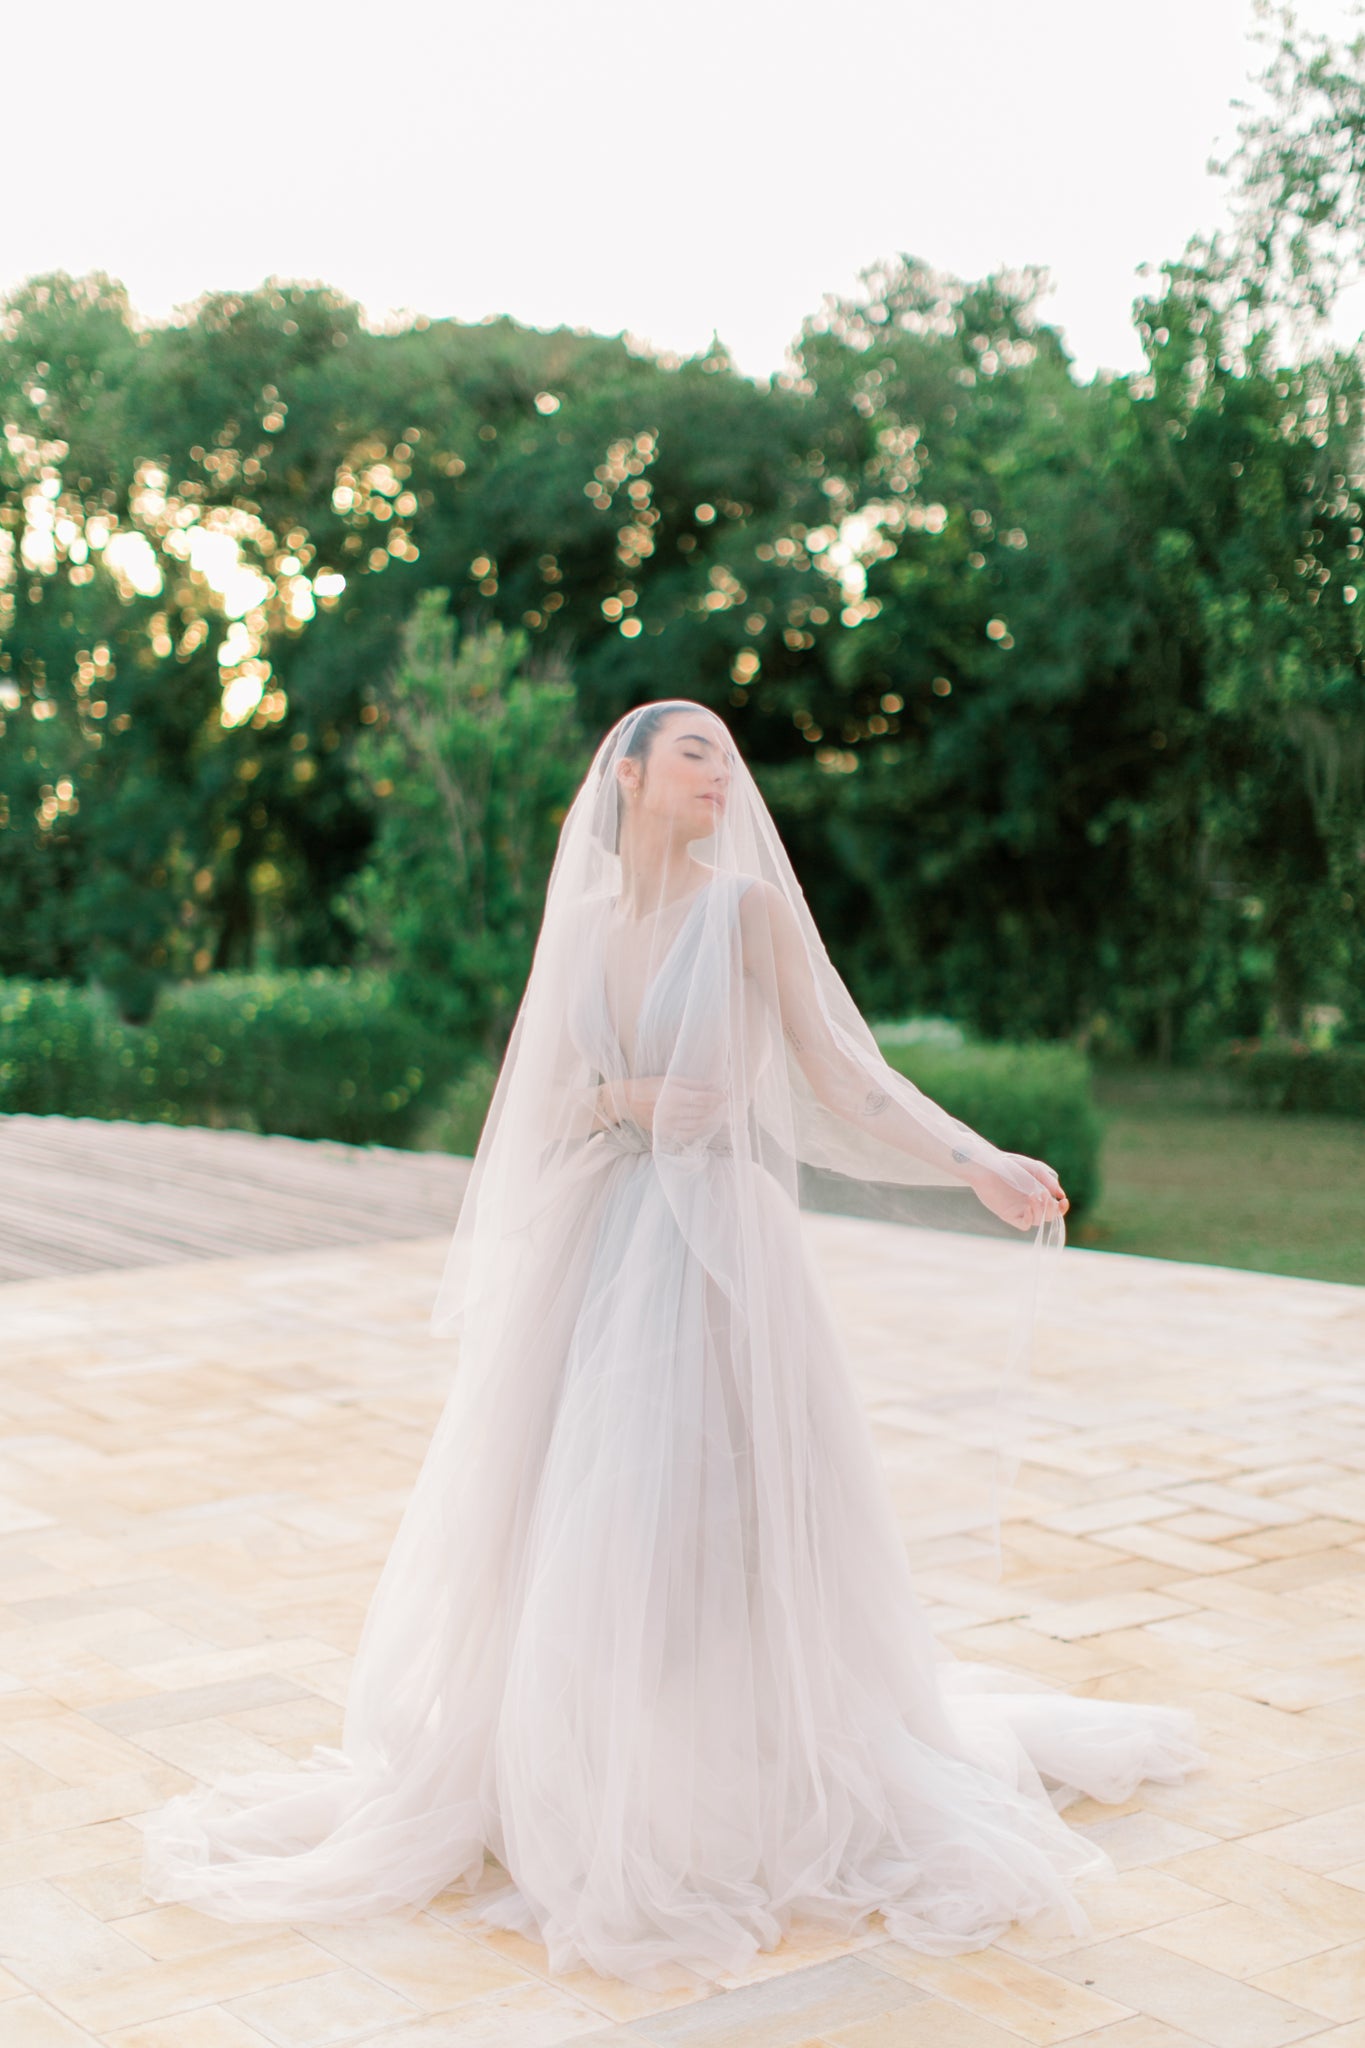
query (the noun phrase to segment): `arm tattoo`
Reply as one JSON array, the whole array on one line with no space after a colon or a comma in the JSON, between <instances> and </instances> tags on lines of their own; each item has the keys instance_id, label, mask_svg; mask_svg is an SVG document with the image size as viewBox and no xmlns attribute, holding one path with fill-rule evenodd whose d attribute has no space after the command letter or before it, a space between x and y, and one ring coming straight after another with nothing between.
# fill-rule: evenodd
<instances>
[{"instance_id":1,"label":"arm tattoo","mask_svg":"<svg viewBox=\"0 0 1365 2048\"><path fill-rule=\"evenodd\" d=\"M881 1091L873 1090L866 1095L863 1107L863 1113L869 1116L880 1114L886 1107L888 1099L887 1095Z\"/></svg>"},{"instance_id":2,"label":"arm tattoo","mask_svg":"<svg viewBox=\"0 0 1365 2048\"><path fill-rule=\"evenodd\" d=\"M970 1159L971 1155L963 1151L954 1148L951 1153L952 1160L957 1163L967 1163Z\"/></svg>"},{"instance_id":3,"label":"arm tattoo","mask_svg":"<svg viewBox=\"0 0 1365 2048\"><path fill-rule=\"evenodd\" d=\"M794 1027L789 1022L784 1028L784 1035L794 1050L799 1053L804 1049L803 1042Z\"/></svg>"}]
</instances>

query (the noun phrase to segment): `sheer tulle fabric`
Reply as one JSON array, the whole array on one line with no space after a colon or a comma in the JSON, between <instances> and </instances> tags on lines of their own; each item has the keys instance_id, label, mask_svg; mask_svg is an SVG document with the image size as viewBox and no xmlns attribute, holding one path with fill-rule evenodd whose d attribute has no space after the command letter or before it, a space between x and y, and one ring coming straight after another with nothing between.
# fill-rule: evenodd
<instances>
[{"instance_id":1,"label":"sheer tulle fabric","mask_svg":"<svg viewBox=\"0 0 1365 2048\"><path fill-rule=\"evenodd\" d=\"M886 1070L866 1031L844 1030L804 934L804 981L787 950L791 884L761 872L763 806L741 766L692 893L630 921L620 915L609 773L627 726L609 736L563 832L535 964L478 1153L433 1323L460 1331L460 1365L369 1610L355 1662L340 1748L183 1795L145 1820L146 1889L229 1920L348 1919L419 1907L444 1888L475 1885L489 1850L508 1875L475 1915L544 1942L553 1971L585 1966L653 1988L738 1973L794 1925L853 1932L879 1911L889 1932L932 1954L983 1946L1012 1922L1052 1909L1083 1927L1075 1882L1109 1867L1058 1812L1076 1792L1119 1801L1144 1778L1175 1780L1200 1761L1190 1716L1166 1708L1074 1699L943 1657L917 1604L903 1543L829 1303L801 1238L800 1162L875 1179L891 1160L928 1204L962 1195L952 1151L1010 1162ZM666 1084L650 1130L629 1116L594 1125L597 1083L636 1076L712 1083L715 1114L671 1127ZM868 1094L891 1091L905 1120L838 1129ZM1027 1242L1060 1243L1060 1216L1047 1214ZM828 1044L852 1069L830 1078Z\"/></svg>"}]
</instances>

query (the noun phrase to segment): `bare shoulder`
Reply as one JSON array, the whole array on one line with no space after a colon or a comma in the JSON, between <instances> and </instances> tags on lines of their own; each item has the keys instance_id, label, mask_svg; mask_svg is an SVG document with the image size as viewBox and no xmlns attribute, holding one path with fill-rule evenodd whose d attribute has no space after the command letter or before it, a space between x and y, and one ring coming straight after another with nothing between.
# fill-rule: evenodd
<instances>
[{"instance_id":1,"label":"bare shoulder","mask_svg":"<svg viewBox=\"0 0 1365 2048\"><path fill-rule=\"evenodd\" d=\"M770 949L775 940L779 943L797 932L797 922L791 906L781 889L764 877L747 877L739 899L739 922L746 946L760 943Z\"/></svg>"}]
</instances>

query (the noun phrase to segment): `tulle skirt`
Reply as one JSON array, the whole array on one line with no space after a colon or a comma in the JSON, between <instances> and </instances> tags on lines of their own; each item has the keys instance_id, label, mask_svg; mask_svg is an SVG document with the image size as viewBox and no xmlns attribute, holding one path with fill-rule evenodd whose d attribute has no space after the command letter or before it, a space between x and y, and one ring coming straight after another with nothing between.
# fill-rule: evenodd
<instances>
[{"instance_id":1,"label":"tulle skirt","mask_svg":"<svg viewBox=\"0 0 1365 2048\"><path fill-rule=\"evenodd\" d=\"M1051 1912L1084 1932L1076 1882L1111 1867L1059 1812L1077 1794L1119 1802L1144 1779L1175 1781L1201 1762L1192 1717L1175 1709L1070 1697L943 1655L919 1607L875 1443L793 1204L759 1168L723 1157L671 1184L650 1153L622 1142L583 1193L590 1209L551 1241L508 1332L516 1365L443 1413L377 1589L356 1658L341 1748L183 1794L144 1820L146 1891L229 1920L354 1919L419 1908L442 1890L480 1885L489 1851L507 1879L477 1898L469 1918L542 1942L555 1973L582 1966L655 1989L737 1975L791 1930L856 1934L879 1912L889 1934L938 1956L985 1946L1014 1922Z\"/></svg>"}]
</instances>

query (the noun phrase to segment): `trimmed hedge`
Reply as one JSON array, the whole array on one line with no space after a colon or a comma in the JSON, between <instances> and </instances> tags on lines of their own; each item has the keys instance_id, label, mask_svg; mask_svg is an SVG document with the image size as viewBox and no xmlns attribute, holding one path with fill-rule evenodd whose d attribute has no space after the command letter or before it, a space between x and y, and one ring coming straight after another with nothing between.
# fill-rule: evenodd
<instances>
[{"instance_id":1,"label":"trimmed hedge","mask_svg":"<svg viewBox=\"0 0 1365 2048\"><path fill-rule=\"evenodd\" d=\"M0 982L0 1111L231 1127L311 1138L473 1152L496 1080L496 1066L479 1058L462 1063L396 1006L385 977L340 969L221 976L165 987L147 1025L127 1025L98 992L55 982ZM889 1064L998 1146L1049 1160L1069 1194L1073 1221L1097 1199L1101 1127L1083 1054L1068 1046L948 1045L939 1033L918 1039L888 1025L882 1047Z\"/></svg>"},{"instance_id":2,"label":"trimmed hedge","mask_svg":"<svg viewBox=\"0 0 1365 2048\"><path fill-rule=\"evenodd\" d=\"M1276 1111L1324 1113L1350 1117L1365 1117L1365 1046L1347 1044L1327 1048L1313 1047L1301 1041L1270 1043L1242 1041L1226 1046L1212 1063L1231 1077L1238 1092L1251 1107Z\"/></svg>"},{"instance_id":3,"label":"trimmed hedge","mask_svg":"<svg viewBox=\"0 0 1365 2048\"><path fill-rule=\"evenodd\" d=\"M894 1043L878 1039L887 1062L948 1111L1001 1149L1044 1160L1055 1168L1069 1200L1068 1228L1098 1200L1103 1122L1092 1095L1088 1063L1080 1051L1068 1045L969 1044L956 1049L929 1042Z\"/></svg>"},{"instance_id":4,"label":"trimmed hedge","mask_svg":"<svg viewBox=\"0 0 1365 2048\"><path fill-rule=\"evenodd\" d=\"M340 969L220 976L164 988L147 1025L123 1024L99 993L65 984L0 982L0 1112L24 1112L228 1127L357 1143L407 1144L449 1070L434 1041L395 1007L385 978Z\"/></svg>"}]
</instances>

